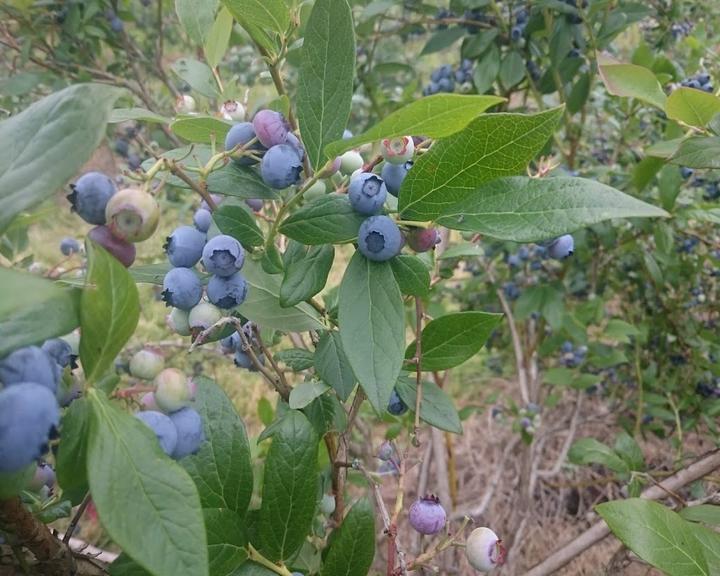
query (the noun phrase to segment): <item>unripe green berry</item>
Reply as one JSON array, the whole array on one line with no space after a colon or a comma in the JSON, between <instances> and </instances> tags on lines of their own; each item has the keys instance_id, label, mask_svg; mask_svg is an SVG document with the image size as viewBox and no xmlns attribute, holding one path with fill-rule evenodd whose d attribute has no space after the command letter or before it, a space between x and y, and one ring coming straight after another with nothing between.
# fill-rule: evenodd
<instances>
[{"instance_id":1,"label":"unripe green berry","mask_svg":"<svg viewBox=\"0 0 720 576\"><path fill-rule=\"evenodd\" d=\"M189 311L188 322L191 331L200 330L205 330L209 328L217 322L223 317L222 311L216 306L208 302L201 301Z\"/></svg>"},{"instance_id":2,"label":"unripe green berry","mask_svg":"<svg viewBox=\"0 0 720 576\"><path fill-rule=\"evenodd\" d=\"M351 150L346 152L341 156L340 171L343 175L349 176L358 169L362 168L364 161L360 153L354 150Z\"/></svg>"},{"instance_id":3,"label":"unripe green berry","mask_svg":"<svg viewBox=\"0 0 720 576\"><path fill-rule=\"evenodd\" d=\"M157 375L154 381L156 388L154 395L157 406L164 412L169 413L174 412L188 405L192 399L192 389L186 375L180 370L173 368L166 368Z\"/></svg>"},{"instance_id":4,"label":"unripe green berry","mask_svg":"<svg viewBox=\"0 0 720 576\"><path fill-rule=\"evenodd\" d=\"M156 199L148 193L138 188L126 188L117 192L109 201L106 208L106 215L107 225L114 236L129 242L139 242L149 239L158 227L160 210Z\"/></svg>"},{"instance_id":5,"label":"unripe green berry","mask_svg":"<svg viewBox=\"0 0 720 576\"><path fill-rule=\"evenodd\" d=\"M191 335L191 331L189 323L189 312L187 311L176 308L172 308L170 312L166 317L166 324L173 332L181 336L187 336Z\"/></svg>"},{"instance_id":6,"label":"unripe green berry","mask_svg":"<svg viewBox=\"0 0 720 576\"><path fill-rule=\"evenodd\" d=\"M153 380L164 367L164 358L158 353L152 350L147 349L143 349L134 354L130 361L129 368L130 374L137 378L148 380Z\"/></svg>"}]
</instances>

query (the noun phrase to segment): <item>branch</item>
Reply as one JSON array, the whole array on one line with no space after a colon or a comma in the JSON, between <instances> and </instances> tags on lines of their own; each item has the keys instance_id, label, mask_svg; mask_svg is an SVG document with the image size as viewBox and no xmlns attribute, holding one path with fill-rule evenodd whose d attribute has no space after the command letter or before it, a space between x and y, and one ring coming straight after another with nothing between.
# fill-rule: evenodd
<instances>
[{"instance_id":1,"label":"branch","mask_svg":"<svg viewBox=\"0 0 720 576\"><path fill-rule=\"evenodd\" d=\"M610 530L605 522L601 520L528 571L522 576L549 576L568 564L575 558L610 534ZM659 484L649 488L642 493L641 497L650 500L655 500L667 496L667 491L674 491L703 477L720 467L720 450L715 450L686 468L682 469Z\"/></svg>"},{"instance_id":2,"label":"branch","mask_svg":"<svg viewBox=\"0 0 720 576\"><path fill-rule=\"evenodd\" d=\"M415 296L416 322L416 345L415 354L413 360L416 365L416 398L414 427L412 436L413 444L419 446L418 436L418 431L420 427L420 410L423 396L422 383L422 370L421 366L422 350L422 339L423 303L420 297Z\"/></svg>"},{"instance_id":3,"label":"branch","mask_svg":"<svg viewBox=\"0 0 720 576\"><path fill-rule=\"evenodd\" d=\"M578 392L575 408L571 421L567 436L564 443L561 451L555 463L551 469L547 470L540 470L537 472L537 476L543 478L551 477L557 475L560 471L565 461L570 448L573 442L577 429L579 419L579 415L583 397L583 392Z\"/></svg>"}]
</instances>

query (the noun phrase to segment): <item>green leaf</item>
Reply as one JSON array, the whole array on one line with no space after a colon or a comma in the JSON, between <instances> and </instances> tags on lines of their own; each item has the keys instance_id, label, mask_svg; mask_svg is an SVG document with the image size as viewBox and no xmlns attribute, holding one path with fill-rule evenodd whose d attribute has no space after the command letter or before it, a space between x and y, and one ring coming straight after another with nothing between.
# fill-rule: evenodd
<instances>
[{"instance_id":1,"label":"green leaf","mask_svg":"<svg viewBox=\"0 0 720 576\"><path fill-rule=\"evenodd\" d=\"M163 116L142 108L132 107L134 108L118 108L111 111L108 121L109 124L120 123L132 120L136 120L151 123L156 123L167 124L171 120Z\"/></svg>"},{"instance_id":2,"label":"green leaf","mask_svg":"<svg viewBox=\"0 0 720 576\"><path fill-rule=\"evenodd\" d=\"M592 438L583 438L573 443L568 455L569 461L578 465L599 464L619 473L625 473L629 472L628 465L608 446Z\"/></svg>"},{"instance_id":3,"label":"green leaf","mask_svg":"<svg viewBox=\"0 0 720 576\"><path fill-rule=\"evenodd\" d=\"M482 58L477 64L473 73L473 83L478 93L482 94L490 89L495 81L500 69L500 51L496 45L492 44Z\"/></svg>"},{"instance_id":4,"label":"green leaf","mask_svg":"<svg viewBox=\"0 0 720 576\"><path fill-rule=\"evenodd\" d=\"M240 24L250 35L253 40L266 50L276 52L280 44L279 40L289 28L291 12L284 0L222 0L224 4Z\"/></svg>"},{"instance_id":5,"label":"green leaf","mask_svg":"<svg viewBox=\"0 0 720 576\"><path fill-rule=\"evenodd\" d=\"M225 137L232 125L228 122L209 116L188 116L177 119L170 125L170 129L178 136L189 142L211 144L214 138L216 142L224 142Z\"/></svg>"},{"instance_id":6,"label":"green leaf","mask_svg":"<svg viewBox=\"0 0 720 576\"><path fill-rule=\"evenodd\" d=\"M434 144L432 148L418 159L402 184L399 197L399 208L404 219L419 220L433 220L449 207L472 193L482 184L495 178L521 173L549 139L562 115L562 108L557 108L533 115L511 114L494 114L482 115L473 121L463 130Z\"/></svg>"},{"instance_id":7,"label":"green leaf","mask_svg":"<svg viewBox=\"0 0 720 576\"><path fill-rule=\"evenodd\" d=\"M451 28L447 28L434 33L427 42L420 53L420 56L430 54L447 49L460 39L464 37L467 31L462 27L456 26Z\"/></svg>"},{"instance_id":8,"label":"green leaf","mask_svg":"<svg viewBox=\"0 0 720 576\"><path fill-rule=\"evenodd\" d=\"M340 527L333 532L320 574L322 576L367 576L375 555L375 523L373 509L366 497L356 502L347 514Z\"/></svg>"},{"instance_id":9,"label":"green leaf","mask_svg":"<svg viewBox=\"0 0 720 576\"><path fill-rule=\"evenodd\" d=\"M123 265L100 246L89 240L85 243L88 259L88 270L85 287L82 294L80 315L81 327L80 354L86 380L91 383L99 381L134 332L139 319L140 308L138 291L133 279Z\"/></svg>"},{"instance_id":10,"label":"green leaf","mask_svg":"<svg viewBox=\"0 0 720 576\"><path fill-rule=\"evenodd\" d=\"M523 57L517 51L510 51L505 57L500 65L499 74L499 79L502 85L506 88L510 88L516 85L525 77L526 69Z\"/></svg>"},{"instance_id":11,"label":"green leaf","mask_svg":"<svg viewBox=\"0 0 720 576\"><path fill-rule=\"evenodd\" d=\"M618 96L635 98L664 110L667 99L655 75L647 68L631 64L622 64L600 56L598 59L600 75L609 93Z\"/></svg>"},{"instance_id":12,"label":"green leaf","mask_svg":"<svg viewBox=\"0 0 720 576\"><path fill-rule=\"evenodd\" d=\"M223 390L214 382L207 378L201 377L195 379L198 391L193 407L202 415L206 440L196 454L184 458L180 462L193 480L198 488L203 508L221 508L230 510L241 517L245 515L252 495L253 477L249 446L245 428L232 403Z\"/></svg>"},{"instance_id":13,"label":"green leaf","mask_svg":"<svg viewBox=\"0 0 720 576\"><path fill-rule=\"evenodd\" d=\"M623 430L617 435L614 447L615 452L625 461L631 470L636 471L643 471L645 468L645 462L643 453L640 447L633 437Z\"/></svg>"},{"instance_id":14,"label":"green leaf","mask_svg":"<svg viewBox=\"0 0 720 576\"><path fill-rule=\"evenodd\" d=\"M212 71L206 64L197 60L190 58L182 58L177 60L172 64L171 68L173 72L192 87L192 89L209 98L217 98L219 95Z\"/></svg>"},{"instance_id":15,"label":"green leaf","mask_svg":"<svg viewBox=\"0 0 720 576\"><path fill-rule=\"evenodd\" d=\"M0 142L10 143L0 156L0 234L4 231L17 214L34 206L50 197L76 173L95 150L105 134L106 124L114 103L124 92L118 88L97 84L78 84L54 93L33 104L23 111L0 123Z\"/></svg>"},{"instance_id":16,"label":"green leaf","mask_svg":"<svg viewBox=\"0 0 720 576\"><path fill-rule=\"evenodd\" d=\"M503 315L499 314L480 312L461 312L446 315L436 318L427 324L422 332L421 367L423 371L432 371L448 369L460 365L478 352L485 343L492 332L502 321ZM415 341L408 346L405 354L405 358L413 358L415 354Z\"/></svg>"},{"instance_id":17,"label":"green leaf","mask_svg":"<svg viewBox=\"0 0 720 576\"><path fill-rule=\"evenodd\" d=\"M475 258L482 257L484 253L483 249L479 245L470 243L461 243L447 248L437 259L442 260L457 258Z\"/></svg>"},{"instance_id":18,"label":"green leaf","mask_svg":"<svg viewBox=\"0 0 720 576\"><path fill-rule=\"evenodd\" d=\"M346 0L316 0L305 30L297 98L297 112L302 140L311 166L317 169L324 165L328 157L325 152L326 145L341 138L350 114L355 68L355 36L351 10Z\"/></svg>"},{"instance_id":19,"label":"green leaf","mask_svg":"<svg viewBox=\"0 0 720 576\"><path fill-rule=\"evenodd\" d=\"M402 368L405 337L404 307L401 293L389 263L369 261L356 251L347 267L340 287L339 298L339 326L343 348L357 380L362 387L375 410L380 413L386 409L393 386Z\"/></svg>"},{"instance_id":20,"label":"green leaf","mask_svg":"<svg viewBox=\"0 0 720 576\"><path fill-rule=\"evenodd\" d=\"M149 284L162 285L164 277L171 268L170 264L166 262L162 263L133 266L129 270L129 272L136 283L145 283Z\"/></svg>"},{"instance_id":21,"label":"green leaf","mask_svg":"<svg viewBox=\"0 0 720 576\"><path fill-rule=\"evenodd\" d=\"M254 218L246 207L229 203L224 203L212 213L212 217L219 230L224 234L229 235L238 240L246 249L263 245L264 241L263 235Z\"/></svg>"},{"instance_id":22,"label":"green leaf","mask_svg":"<svg viewBox=\"0 0 720 576\"><path fill-rule=\"evenodd\" d=\"M685 138L675 138L675 139L659 142L646 148L645 152L649 156L660 158L668 159L676 153L681 145L685 140Z\"/></svg>"},{"instance_id":23,"label":"green leaf","mask_svg":"<svg viewBox=\"0 0 720 576\"><path fill-rule=\"evenodd\" d=\"M568 111L571 115L581 111L588 99L590 93L591 83L591 74L588 72L580 75L574 84L568 97L566 102Z\"/></svg>"},{"instance_id":24,"label":"green leaf","mask_svg":"<svg viewBox=\"0 0 720 576\"><path fill-rule=\"evenodd\" d=\"M179 21L193 44L203 46L210 37L216 11L218 4L218 0L175 0L175 8Z\"/></svg>"},{"instance_id":25,"label":"green leaf","mask_svg":"<svg viewBox=\"0 0 720 576\"><path fill-rule=\"evenodd\" d=\"M712 575L720 574L720 536L715 531L698 524L687 523L687 526L695 537L701 546L708 565L708 573Z\"/></svg>"},{"instance_id":26,"label":"green leaf","mask_svg":"<svg viewBox=\"0 0 720 576\"><path fill-rule=\"evenodd\" d=\"M323 382L309 380L297 384L292 390L289 399L289 404L290 408L299 410L306 407L317 398L322 395L330 389L329 385Z\"/></svg>"},{"instance_id":27,"label":"green leaf","mask_svg":"<svg viewBox=\"0 0 720 576\"><path fill-rule=\"evenodd\" d=\"M344 432L347 426L347 415L345 409L336 395L330 394L325 394L318 397L308 406L303 411L319 436L323 436L329 432L333 432L340 433Z\"/></svg>"},{"instance_id":28,"label":"green leaf","mask_svg":"<svg viewBox=\"0 0 720 576\"><path fill-rule=\"evenodd\" d=\"M430 289L430 273L425 263L419 257L412 255L400 255L390 261L393 273L402 293L408 295L424 297L428 296Z\"/></svg>"},{"instance_id":29,"label":"green leaf","mask_svg":"<svg viewBox=\"0 0 720 576\"><path fill-rule=\"evenodd\" d=\"M64 335L75 329L80 324L80 308L81 290L69 288L35 276L6 269L0 268L0 358L20 347L42 343L46 339Z\"/></svg>"},{"instance_id":30,"label":"green leaf","mask_svg":"<svg viewBox=\"0 0 720 576\"><path fill-rule=\"evenodd\" d=\"M122 553L115 561L113 561L109 568L109 572L110 576L151 576L150 574L136 563L126 554Z\"/></svg>"},{"instance_id":31,"label":"green leaf","mask_svg":"<svg viewBox=\"0 0 720 576\"><path fill-rule=\"evenodd\" d=\"M156 576L208 576L208 555L203 517L198 492L190 477L182 468L163 453L151 430L133 416L113 406L102 393L92 390L88 396L92 412L87 452L88 479L93 499L103 526L112 540L140 565ZM139 527L153 527L149 531Z\"/></svg>"},{"instance_id":32,"label":"green leaf","mask_svg":"<svg viewBox=\"0 0 720 576\"><path fill-rule=\"evenodd\" d=\"M669 160L672 164L699 169L720 169L720 137L691 137L681 143L677 149L671 156Z\"/></svg>"},{"instance_id":33,"label":"green leaf","mask_svg":"<svg viewBox=\"0 0 720 576\"><path fill-rule=\"evenodd\" d=\"M720 112L720 98L712 94L696 89L685 87L679 87L670 94L665 105L665 111L668 118L682 122L688 125L701 128L706 126L714 116Z\"/></svg>"},{"instance_id":34,"label":"green leaf","mask_svg":"<svg viewBox=\"0 0 720 576\"><path fill-rule=\"evenodd\" d=\"M522 177L512 177L494 180L480 187L464 199L446 208L437 223L450 228L476 232L500 239L521 242L537 241L556 237L595 223L614 218L643 217L664 217L669 216L664 210L641 201L596 181L579 178L559 178L537 179Z\"/></svg>"},{"instance_id":35,"label":"green leaf","mask_svg":"<svg viewBox=\"0 0 720 576\"><path fill-rule=\"evenodd\" d=\"M504 101L504 99L496 96L476 96L452 94L439 94L419 99L393 112L362 134L346 140L340 140L327 145L327 156L332 157L337 156L348 150L358 147L363 144L375 142L384 139L416 134L421 134L430 138L443 138L461 130L472 120L492 106Z\"/></svg>"},{"instance_id":36,"label":"green leaf","mask_svg":"<svg viewBox=\"0 0 720 576\"><path fill-rule=\"evenodd\" d=\"M456 434L462 434L462 423L450 397L433 382L424 380L422 384L423 394L420 409L420 419L432 426ZM397 380L395 388L403 402L414 412L417 399L417 385L415 377L404 375Z\"/></svg>"},{"instance_id":37,"label":"green leaf","mask_svg":"<svg viewBox=\"0 0 720 576\"><path fill-rule=\"evenodd\" d=\"M233 575L234 576L276 576L277 573L261 565L254 562L246 562L237 569Z\"/></svg>"},{"instance_id":38,"label":"green leaf","mask_svg":"<svg viewBox=\"0 0 720 576\"><path fill-rule=\"evenodd\" d=\"M301 546L310 530L314 513L318 474L317 470L318 436L308 420L302 413L295 410L289 410L272 437L272 443L266 459L259 525L259 534L263 553L272 560L279 561L290 558Z\"/></svg>"},{"instance_id":39,"label":"green leaf","mask_svg":"<svg viewBox=\"0 0 720 576\"><path fill-rule=\"evenodd\" d=\"M280 302L282 306L288 307L307 300L319 293L325 286L333 261L335 252L333 245L323 245L310 247L305 256L292 262L286 266L280 290Z\"/></svg>"},{"instance_id":40,"label":"green leaf","mask_svg":"<svg viewBox=\"0 0 720 576\"><path fill-rule=\"evenodd\" d=\"M205 508L203 512L208 545L209 567L209 576L233 576L236 569L247 560L247 537L243 521L237 514L230 510L223 508Z\"/></svg>"},{"instance_id":41,"label":"green leaf","mask_svg":"<svg viewBox=\"0 0 720 576\"><path fill-rule=\"evenodd\" d=\"M88 400L84 398L80 398L71 403L61 420L62 441L59 445L56 460L56 470L58 482L63 491L63 496L70 499L73 505L79 505L88 491L87 466L87 451L91 414L91 410Z\"/></svg>"},{"instance_id":42,"label":"green leaf","mask_svg":"<svg viewBox=\"0 0 720 576\"><path fill-rule=\"evenodd\" d=\"M212 69L219 65L227 50L232 30L234 20L231 14L226 7L222 7L219 11L210 31L208 38L204 42L204 51L207 63Z\"/></svg>"},{"instance_id":43,"label":"green leaf","mask_svg":"<svg viewBox=\"0 0 720 576\"><path fill-rule=\"evenodd\" d=\"M299 372L313 367L314 363L314 354L308 350L297 348L291 348L293 349L281 350L275 354L275 359L285 363L293 372Z\"/></svg>"},{"instance_id":44,"label":"green leaf","mask_svg":"<svg viewBox=\"0 0 720 576\"><path fill-rule=\"evenodd\" d=\"M280 226L280 232L287 236L304 244L310 245L327 244L339 244L351 242L356 240L360 225L366 218L354 211L346 195L329 194L312 201L285 219Z\"/></svg>"},{"instance_id":45,"label":"green leaf","mask_svg":"<svg viewBox=\"0 0 720 576\"><path fill-rule=\"evenodd\" d=\"M710 574L704 555L702 546L695 536L691 528L679 515L658 503L652 501L635 498L621 501L607 502L596 506L596 510L606 522L612 531L624 544L645 561L663 571L674 576L697 576Z\"/></svg>"},{"instance_id":46,"label":"green leaf","mask_svg":"<svg viewBox=\"0 0 720 576\"><path fill-rule=\"evenodd\" d=\"M242 271L249 285L248 295L244 303L236 309L247 318L266 328L270 328L286 332L300 332L312 330L324 330L325 326L316 310L306 303L301 303L289 308L282 307L279 300L281 279L276 276L265 273L259 264L248 258L245 263Z\"/></svg>"},{"instance_id":47,"label":"green leaf","mask_svg":"<svg viewBox=\"0 0 720 576\"><path fill-rule=\"evenodd\" d=\"M241 166L234 162L230 162L225 166L210 173L207 180L208 192L245 199L275 199L279 198L277 191L270 188L264 183L257 171L248 166Z\"/></svg>"},{"instance_id":48,"label":"green leaf","mask_svg":"<svg viewBox=\"0 0 720 576\"><path fill-rule=\"evenodd\" d=\"M328 331L322 335L316 349L314 357L314 367L320 378L334 389L342 401L347 400L355 386L356 381L355 376L343 348L340 333L336 331Z\"/></svg>"},{"instance_id":49,"label":"green leaf","mask_svg":"<svg viewBox=\"0 0 720 576\"><path fill-rule=\"evenodd\" d=\"M679 513L685 520L693 522L699 522L713 526L720 526L720 505L702 504L683 508Z\"/></svg>"}]
</instances>

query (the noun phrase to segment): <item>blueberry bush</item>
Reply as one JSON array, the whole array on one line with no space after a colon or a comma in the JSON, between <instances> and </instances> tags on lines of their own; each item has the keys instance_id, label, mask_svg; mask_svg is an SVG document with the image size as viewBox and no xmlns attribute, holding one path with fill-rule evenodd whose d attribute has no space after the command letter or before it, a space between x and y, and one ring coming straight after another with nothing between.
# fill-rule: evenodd
<instances>
[{"instance_id":1,"label":"blueberry bush","mask_svg":"<svg viewBox=\"0 0 720 576\"><path fill-rule=\"evenodd\" d=\"M7 145L0 159L0 574L201 576L475 574L579 574L624 573L638 563L674 576L720 574L717 495L720 347L717 298L720 287L720 102L714 81L720 68L712 40L720 19L715 2L427 0L75 0L67 2L11 0L0 5L0 141ZM563 536L543 535L551 504L562 510ZM484 495L462 492L482 476ZM594 549L601 550L589 568L580 561Z\"/></svg>"}]
</instances>

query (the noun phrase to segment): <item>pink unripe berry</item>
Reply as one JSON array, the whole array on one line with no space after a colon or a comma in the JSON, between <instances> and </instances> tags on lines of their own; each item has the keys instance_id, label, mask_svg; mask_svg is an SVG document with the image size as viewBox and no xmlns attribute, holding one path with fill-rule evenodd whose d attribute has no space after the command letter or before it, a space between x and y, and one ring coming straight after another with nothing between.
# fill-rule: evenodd
<instances>
[{"instance_id":1,"label":"pink unripe berry","mask_svg":"<svg viewBox=\"0 0 720 576\"><path fill-rule=\"evenodd\" d=\"M88 232L88 238L102 247L115 257L126 268L131 266L135 259L136 253L136 249L134 245L119 238L112 234L109 228L103 225L95 227Z\"/></svg>"},{"instance_id":2,"label":"pink unripe berry","mask_svg":"<svg viewBox=\"0 0 720 576\"><path fill-rule=\"evenodd\" d=\"M196 108L196 103L195 99L191 96L187 94L183 94L178 96L176 100L175 109L178 114L191 114L195 112Z\"/></svg>"},{"instance_id":3,"label":"pink unripe berry","mask_svg":"<svg viewBox=\"0 0 720 576\"><path fill-rule=\"evenodd\" d=\"M220 113L224 119L237 122L244 122L246 115L245 107L239 101L229 100L223 103L220 108Z\"/></svg>"},{"instance_id":4,"label":"pink unripe berry","mask_svg":"<svg viewBox=\"0 0 720 576\"><path fill-rule=\"evenodd\" d=\"M160 410L156 402L155 398L155 394L152 392L146 392L140 399L140 403L143 410L158 411Z\"/></svg>"},{"instance_id":5,"label":"pink unripe berry","mask_svg":"<svg viewBox=\"0 0 720 576\"><path fill-rule=\"evenodd\" d=\"M417 228L408 232L405 236L408 246L416 252L425 252L435 247L441 240L440 235L438 230L434 228L420 229L422 228Z\"/></svg>"},{"instance_id":6,"label":"pink unripe berry","mask_svg":"<svg viewBox=\"0 0 720 576\"><path fill-rule=\"evenodd\" d=\"M472 531L466 542L466 556L470 565L477 570L483 572L489 572L498 566L503 564L505 560L506 552L502 542L492 530L486 527L481 527Z\"/></svg>"},{"instance_id":7,"label":"pink unripe berry","mask_svg":"<svg viewBox=\"0 0 720 576\"><path fill-rule=\"evenodd\" d=\"M192 399L189 381L185 374L180 370L173 368L166 368L157 375L154 381L156 387L155 394L155 401L160 409L167 413L174 412L188 405Z\"/></svg>"},{"instance_id":8,"label":"pink unripe berry","mask_svg":"<svg viewBox=\"0 0 720 576\"><path fill-rule=\"evenodd\" d=\"M409 136L404 136L396 138L384 139L381 142L381 153L386 162L393 164L403 164L412 158L414 153L415 147L413 138Z\"/></svg>"},{"instance_id":9,"label":"pink unripe berry","mask_svg":"<svg viewBox=\"0 0 720 576\"><path fill-rule=\"evenodd\" d=\"M118 238L131 242L139 242L149 239L158 227L160 210L156 199L148 193L138 188L127 188L117 192L110 200L106 207L106 220L112 234Z\"/></svg>"},{"instance_id":10,"label":"pink unripe berry","mask_svg":"<svg viewBox=\"0 0 720 576\"><path fill-rule=\"evenodd\" d=\"M444 528L447 518L446 512L436 496L431 495L416 500L412 505L409 512L409 521L413 528L422 534L429 535L436 534Z\"/></svg>"},{"instance_id":11,"label":"pink unripe berry","mask_svg":"<svg viewBox=\"0 0 720 576\"><path fill-rule=\"evenodd\" d=\"M265 109L257 112L253 120L253 125L258 141L267 148L277 145L286 143L288 139L289 126L285 118L281 113L269 109Z\"/></svg>"}]
</instances>

